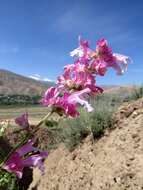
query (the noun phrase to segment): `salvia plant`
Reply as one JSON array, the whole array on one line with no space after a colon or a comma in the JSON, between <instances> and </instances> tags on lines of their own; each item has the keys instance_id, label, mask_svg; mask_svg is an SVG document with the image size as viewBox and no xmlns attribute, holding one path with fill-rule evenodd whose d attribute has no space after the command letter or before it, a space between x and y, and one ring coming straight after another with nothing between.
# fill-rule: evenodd
<instances>
[{"instance_id":1,"label":"salvia plant","mask_svg":"<svg viewBox=\"0 0 143 190\"><path fill-rule=\"evenodd\" d=\"M2 172L10 173L18 178L22 178L24 167L38 167L41 171L43 175L44 171L44 167L43 163L44 159L48 156L48 153L39 149L35 146L35 140L34 135L37 130L44 124L53 113L57 114L61 117L69 117L74 118L80 115L78 108L80 106L84 107L88 112L92 112L93 108L89 101L89 97L94 96L103 92L102 88L96 85L96 76L104 76L109 68L113 68L119 76L120 75L124 74L127 69L128 63L131 62L130 58L124 55L113 53L111 48L108 45L107 40L101 38L97 43L95 50L91 49L87 40L84 40L79 37L79 47L73 50L70 54L74 59L73 64L69 64L64 67L64 71L62 75L57 78L56 86L48 88L42 98L41 103L49 108L49 113L36 125L31 125L28 120L28 113L25 113L19 117L15 119L15 123L19 126L21 130L27 131L27 135L17 144L1 162L0 168ZM5 128L4 125L0 130L0 135L4 134Z\"/></svg>"}]
</instances>

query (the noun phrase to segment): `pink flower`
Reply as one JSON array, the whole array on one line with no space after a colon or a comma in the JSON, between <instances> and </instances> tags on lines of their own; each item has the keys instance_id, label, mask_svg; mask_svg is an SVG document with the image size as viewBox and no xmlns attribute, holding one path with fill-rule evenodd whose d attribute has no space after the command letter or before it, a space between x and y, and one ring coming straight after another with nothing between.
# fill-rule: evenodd
<instances>
[{"instance_id":1,"label":"pink flower","mask_svg":"<svg viewBox=\"0 0 143 190\"><path fill-rule=\"evenodd\" d=\"M68 116L75 117L79 114L77 110L78 104L82 105L82 106L86 107L87 111L91 111L93 109L83 96L84 94L94 95L98 93L102 93L103 89L97 86L96 87L96 82L95 78L97 75L104 76L107 70L107 69L111 67L117 71L117 74L122 74L127 70L127 66L130 61L130 59L126 56L118 54L113 54L112 49L108 46L108 42L104 39L100 39L97 43L96 50L94 51L90 49L88 41L83 39L79 38L79 47L71 52L71 56L76 57L74 64L69 64L64 67L64 73L58 77L57 84L56 88L53 87L47 90L42 101L44 105L51 107L55 110L60 114L64 114Z\"/></svg>"},{"instance_id":2,"label":"pink flower","mask_svg":"<svg viewBox=\"0 0 143 190\"><path fill-rule=\"evenodd\" d=\"M102 65L100 65L101 67L101 71L97 72L98 74L103 75L104 75L108 67L110 67L114 68L117 72L117 74L121 75L122 74L127 70L128 64L129 63L131 62L130 58L126 56L119 54L112 53L112 49L108 46L107 40L103 39L102 39L97 42L97 44L96 51L93 53L92 58L94 58L95 62L98 60L100 62L102 62ZM104 66L103 64L104 62Z\"/></svg>"},{"instance_id":3,"label":"pink flower","mask_svg":"<svg viewBox=\"0 0 143 190\"><path fill-rule=\"evenodd\" d=\"M52 87L50 88L46 91L44 96L42 100L43 105L46 106L50 107L56 112L60 115L64 114L67 115L72 116L70 117L75 117L79 115L80 114L76 111L77 107L76 105L68 102L67 99L69 95L69 93L65 92L62 91L62 89L57 87L58 88Z\"/></svg>"},{"instance_id":4,"label":"pink flower","mask_svg":"<svg viewBox=\"0 0 143 190\"><path fill-rule=\"evenodd\" d=\"M94 85L87 85L88 89L89 87L91 91L90 95L94 95L95 96L97 94L103 93L103 89L101 87Z\"/></svg>"},{"instance_id":5,"label":"pink flower","mask_svg":"<svg viewBox=\"0 0 143 190\"><path fill-rule=\"evenodd\" d=\"M88 103L89 102L85 100L84 97L85 95L90 94L91 90L88 88L85 89L77 92L76 92L72 94L68 97L68 102L74 104L79 104L83 106L87 109L88 112L92 112L93 110L92 106Z\"/></svg>"},{"instance_id":6,"label":"pink flower","mask_svg":"<svg viewBox=\"0 0 143 190\"><path fill-rule=\"evenodd\" d=\"M62 112L67 116L75 117L79 116L79 112L77 111L77 107L78 108L76 103L74 102L70 102L69 100L70 94L68 93L64 93L63 97L59 98L59 101L58 101L56 106L60 108L61 108Z\"/></svg>"},{"instance_id":7,"label":"pink flower","mask_svg":"<svg viewBox=\"0 0 143 190\"><path fill-rule=\"evenodd\" d=\"M28 117L28 113L26 113L22 115L21 116L16 118L15 121L15 123L24 128L28 128L29 126Z\"/></svg>"},{"instance_id":8,"label":"pink flower","mask_svg":"<svg viewBox=\"0 0 143 190\"><path fill-rule=\"evenodd\" d=\"M87 52L89 49L89 44L87 40L82 40L80 36L79 37L79 47L75 49L71 52L70 53L70 54L73 58L75 56L79 58L84 56Z\"/></svg>"},{"instance_id":9,"label":"pink flower","mask_svg":"<svg viewBox=\"0 0 143 190\"><path fill-rule=\"evenodd\" d=\"M84 53L82 48L80 47L77 48L70 52L70 56L75 57L73 56L79 57L79 58L84 56Z\"/></svg>"},{"instance_id":10,"label":"pink flower","mask_svg":"<svg viewBox=\"0 0 143 190\"><path fill-rule=\"evenodd\" d=\"M113 57L112 50L108 45L107 39L106 41L103 37L103 39L98 40L96 50L98 58L104 61L104 62L111 63L112 63L114 58Z\"/></svg>"},{"instance_id":11,"label":"pink flower","mask_svg":"<svg viewBox=\"0 0 143 190\"><path fill-rule=\"evenodd\" d=\"M89 68L91 72L101 76L104 76L107 70L107 66L108 66L106 62L105 62L101 60L97 59L93 61L89 67Z\"/></svg>"},{"instance_id":12,"label":"pink flower","mask_svg":"<svg viewBox=\"0 0 143 190\"><path fill-rule=\"evenodd\" d=\"M125 71L127 71L128 64L131 63L131 59L127 56L115 53L113 55L115 59L115 67L113 67L117 70L117 74L119 74L120 75L125 73Z\"/></svg>"},{"instance_id":13,"label":"pink flower","mask_svg":"<svg viewBox=\"0 0 143 190\"><path fill-rule=\"evenodd\" d=\"M56 103L56 99L59 95L60 91L59 93L58 88L52 87L50 87L45 93L43 98L42 101L43 105L47 105L45 106L50 105L52 105Z\"/></svg>"},{"instance_id":14,"label":"pink flower","mask_svg":"<svg viewBox=\"0 0 143 190\"><path fill-rule=\"evenodd\" d=\"M90 112L94 110L93 109L89 103L85 100L84 96L88 95L88 94L92 91L88 88L85 89L77 92L71 93L73 94L65 93L63 97L61 97L61 98L58 103L59 103L59 105L57 104L59 107L63 109L65 115L73 117L75 117L79 116L79 112L77 111L78 105L78 104L85 107L89 113Z\"/></svg>"},{"instance_id":15,"label":"pink flower","mask_svg":"<svg viewBox=\"0 0 143 190\"><path fill-rule=\"evenodd\" d=\"M97 73L97 71L93 70L95 72L93 73L92 74L89 64L81 64L81 63L77 61L76 63L71 65L67 65L64 69L64 73L58 79L58 83L57 81L58 86L62 87L68 90L74 89L75 91L80 90L82 90L88 87L89 89L90 87L91 91L96 88L95 79L94 73ZM99 66L98 71L101 75L103 73L103 69L102 66ZM92 91L95 93L95 90Z\"/></svg>"},{"instance_id":16,"label":"pink flower","mask_svg":"<svg viewBox=\"0 0 143 190\"><path fill-rule=\"evenodd\" d=\"M42 174L44 172L43 159L44 159L48 156L47 152L43 151L41 151L33 146L33 144L34 144L32 140L29 140L26 144L19 148L14 152L13 152L5 163L4 162L3 168L9 172L15 173L18 178L22 178L23 171L24 167L37 167L41 170ZM30 155L27 154L31 153L30 154Z\"/></svg>"},{"instance_id":17,"label":"pink flower","mask_svg":"<svg viewBox=\"0 0 143 190\"><path fill-rule=\"evenodd\" d=\"M75 49L71 52L70 51L70 56L78 58L78 59L81 63L86 64L90 59L91 49L89 48L89 44L87 40L80 39L82 38L79 36L79 47Z\"/></svg>"},{"instance_id":18,"label":"pink flower","mask_svg":"<svg viewBox=\"0 0 143 190\"><path fill-rule=\"evenodd\" d=\"M50 107L56 112L60 115L65 114L67 116L75 117L79 116L79 112L77 111L79 103L82 107L83 105L89 112L92 111L92 108L89 103L85 100L84 96L91 93L90 87L83 90L76 92L71 93L67 92L63 92L63 95L59 89L59 96L52 96L48 95L51 93L51 87L49 91L48 89L44 96L42 101L43 103L43 105ZM55 90L56 91L57 91L56 87ZM97 89L96 90L97 92Z\"/></svg>"}]
</instances>

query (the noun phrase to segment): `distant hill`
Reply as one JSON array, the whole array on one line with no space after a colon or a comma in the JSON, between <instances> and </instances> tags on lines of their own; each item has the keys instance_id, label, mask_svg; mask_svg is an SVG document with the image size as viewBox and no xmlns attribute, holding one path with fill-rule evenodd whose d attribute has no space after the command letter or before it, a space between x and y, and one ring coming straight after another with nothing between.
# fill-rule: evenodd
<instances>
[{"instance_id":1,"label":"distant hill","mask_svg":"<svg viewBox=\"0 0 143 190\"><path fill-rule=\"evenodd\" d=\"M132 85L118 86L114 85L116 86L110 86L106 85L108 86L102 86L104 90L104 92L111 94L126 94L127 93L128 94L134 92L134 90L138 88L140 86Z\"/></svg>"},{"instance_id":2,"label":"distant hill","mask_svg":"<svg viewBox=\"0 0 143 190\"><path fill-rule=\"evenodd\" d=\"M17 74L10 71L5 70L1 69L0 70L0 94L17 94L34 95L38 94L40 95L49 87L54 85L54 83L50 82L46 82L46 83L41 81L37 81L33 79Z\"/></svg>"}]
</instances>

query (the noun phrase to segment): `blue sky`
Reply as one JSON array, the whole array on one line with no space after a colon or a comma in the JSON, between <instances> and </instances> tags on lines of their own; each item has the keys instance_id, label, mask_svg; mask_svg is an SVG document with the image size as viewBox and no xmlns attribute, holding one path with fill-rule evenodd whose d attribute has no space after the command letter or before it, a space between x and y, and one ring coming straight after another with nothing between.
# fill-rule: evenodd
<instances>
[{"instance_id":1,"label":"blue sky","mask_svg":"<svg viewBox=\"0 0 143 190\"><path fill-rule=\"evenodd\" d=\"M34 74L38 74L44 77L54 80L62 71L64 65L73 61L69 56L70 51L77 47L77 39L79 34L86 38L91 42L91 47L95 48L95 43L100 37L104 37L109 41L110 45L113 49L113 52L129 55L132 59L133 63L129 65L128 71L125 75L120 77L115 75L115 72L109 71L105 77L96 78L99 84L138 84L143 82L143 4L142 0L81 0L34 0L0 0L0 69L7 69L23 75L29 76Z\"/></svg>"}]
</instances>

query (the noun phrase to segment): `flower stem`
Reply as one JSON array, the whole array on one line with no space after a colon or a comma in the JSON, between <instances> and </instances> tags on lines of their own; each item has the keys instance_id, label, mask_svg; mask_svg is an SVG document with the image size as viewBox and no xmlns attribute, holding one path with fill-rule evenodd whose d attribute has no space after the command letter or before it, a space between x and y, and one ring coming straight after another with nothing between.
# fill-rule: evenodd
<instances>
[{"instance_id":1,"label":"flower stem","mask_svg":"<svg viewBox=\"0 0 143 190\"><path fill-rule=\"evenodd\" d=\"M3 164L7 161L11 154L18 148L25 144L29 138L33 136L33 135L34 134L30 133L28 134L23 138L21 142L16 145L9 153L4 160L0 165L0 168L2 168ZM35 133L44 122L44 121L50 117L53 113L53 111L49 112L45 117L43 117L35 127L34 131L31 132Z\"/></svg>"},{"instance_id":2,"label":"flower stem","mask_svg":"<svg viewBox=\"0 0 143 190\"><path fill-rule=\"evenodd\" d=\"M44 121L50 117L53 113L53 111L52 111L48 113L36 126L36 128L40 127L44 122Z\"/></svg>"}]
</instances>

